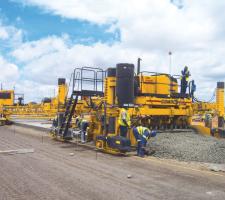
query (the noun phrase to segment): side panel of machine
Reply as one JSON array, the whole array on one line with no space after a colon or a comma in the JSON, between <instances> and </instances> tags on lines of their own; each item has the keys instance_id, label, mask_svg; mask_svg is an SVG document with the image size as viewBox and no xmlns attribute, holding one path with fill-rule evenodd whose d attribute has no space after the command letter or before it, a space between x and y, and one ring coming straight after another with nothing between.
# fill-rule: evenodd
<instances>
[{"instance_id":1,"label":"side panel of machine","mask_svg":"<svg viewBox=\"0 0 225 200\"><path fill-rule=\"evenodd\" d=\"M145 94L164 95L168 95L172 93L178 93L178 85L176 79L173 79L171 78L167 75L158 75L146 76L141 75L140 77L139 75L140 85L140 92L141 94Z\"/></svg>"},{"instance_id":2,"label":"side panel of machine","mask_svg":"<svg viewBox=\"0 0 225 200\"><path fill-rule=\"evenodd\" d=\"M133 64L129 64L126 63L122 64L117 64L116 73L116 79L117 77L116 84L116 92L118 103L119 106L122 107L132 104L133 104L134 100L134 66Z\"/></svg>"},{"instance_id":3,"label":"side panel of machine","mask_svg":"<svg viewBox=\"0 0 225 200\"><path fill-rule=\"evenodd\" d=\"M14 91L12 90L1 90L0 93L0 105L3 105L1 106L5 105L10 106L14 104Z\"/></svg>"}]
</instances>

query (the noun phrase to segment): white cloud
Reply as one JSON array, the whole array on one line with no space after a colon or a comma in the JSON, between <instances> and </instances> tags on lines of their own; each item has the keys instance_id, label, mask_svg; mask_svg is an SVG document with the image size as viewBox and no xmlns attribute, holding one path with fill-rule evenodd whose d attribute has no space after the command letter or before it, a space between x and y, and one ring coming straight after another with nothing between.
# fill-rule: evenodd
<instances>
[{"instance_id":1,"label":"white cloud","mask_svg":"<svg viewBox=\"0 0 225 200\"><path fill-rule=\"evenodd\" d=\"M15 28L14 26L8 25L3 24L0 18L0 41L1 43L0 48L5 47L11 48L21 44L23 39L23 31L20 29Z\"/></svg>"},{"instance_id":2,"label":"white cloud","mask_svg":"<svg viewBox=\"0 0 225 200\"><path fill-rule=\"evenodd\" d=\"M66 48L65 43L68 38L67 37L63 37L62 39L52 36L54 37L48 37L40 40L29 42L24 43L18 48L11 52L12 55L17 58L18 61L22 62L26 62L34 60L42 57L45 55L46 55L59 51L61 51Z\"/></svg>"},{"instance_id":3,"label":"white cloud","mask_svg":"<svg viewBox=\"0 0 225 200\"><path fill-rule=\"evenodd\" d=\"M72 19L76 18L89 21L100 24L105 23L111 22L117 19L118 14L121 10L123 8L117 5L123 5L122 1L117 0L113 1L105 0L98 0L94 1L88 0L82 1L76 0L56 1L34 0L23 0L25 1L21 1L26 5L33 5L38 6L45 10L46 12L50 12L56 15L59 15L66 18L72 18ZM21 2L20 0L17 1Z\"/></svg>"},{"instance_id":4,"label":"white cloud","mask_svg":"<svg viewBox=\"0 0 225 200\"><path fill-rule=\"evenodd\" d=\"M1 56L0 57L0 82L3 84L4 88L8 89L12 89L16 83L19 77L19 71L18 66L14 65L16 64L11 63L6 60Z\"/></svg>"},{"instance_id":5,"label":"white cloud","mask_svg":"<svg viewBox=\"0 0 225 200\"><path fill-rule=\"evenodd\" d=\"M90 46L71 44L68 37L57 37L53 36L41 39L36 41L24 43L15 49L12 54L18 61L24 63L23 74L26 79L41 84L52 85L56 83L56 77L69 76L74 67L83 65L94 66L114 66L119 62L126 62L135 63L138 56L142 57L142 63L143 69L151 71L169 72L169 64L168 51L173 51L173 73L180 73L181 69L186 65L190 66L192 76L197 82L198 93L200 97L205 97L210 96L210 91L212 92L218 80L225 81L224 68L225 62L223 58L225 53L224 45L225 43L224 30L225 15L222 9L224 8L224 1L202 0L198 1L190 0L185 0L183 9L179 9L167 0L125 0L121 1L117 0L98 0L94 1L86 0L81 1L77 0L52 1L40 0L23 0L23 4L38 6L46 12L66 18L86 20L92 23L103 24L107 23L113 25L107 31L114 31L119 29L121 34L120 41L112 45L97 43ZM207 92L204 92L208 86Z\"/></svg>"},{"instance_id":6,"label":"white cloud","mask_svg":"<svg viewBox=\"0 0 225 200\"><path fill-rule=\"evenodd\" d=\"M16 93L23 94L24 94L25 103L32 102L41 102L44 97L52 97L57 93L57 89L56 84L57 84L57 80L56 79L54 85L48 85L37 82L30 80L19 80L15 86L16 92Z\"/></svg>"},{"instance_id":7,"label":"white cloud","mask_svg":"<svg viewBox=\"0 0 225 200\"><path fill-rule=\"evenodd\" d=\"M0 39L7 39L9 36L5 28L5 27L0 26Z\"/></svg>"},{"instance_id":8,"label":"white cloud","mask_svg":"<svg viewBox=\"0 0 225 200\"><path fill-rule=\"evenodd\" d=\"M149 50L156 50L172 48L180 50L180 49L193 48L204 48L206 42L212 39L215 31L215 27L214 22L211 18L210 12L208 12L210 6L212 7L211 12L216 6L211 5L209 0L203 5L194 1L186 2L186 8L181 10L169 2L171 0L142 0L141 2L137 0L113 0L98 0L94 1L86 0L81 1L77 0L56 1L34 0L25 0L24 3L30 5L36 5L42 8L46 11L67 18L71 18L85 20L95 23L101 24L114 22L110 30L114 30L116 25L121 30L121 40L123 44L132 47ZM206 7L206 9L202 9L201 5ZM206 1L198 1L202 3Z\"/></svg>"},{"instance_id":9,"label":"white cloud","mask_svg":"<svg viewBox=\"0 0 225 200\"><path fill-rule=\"evenodd\" d=\"M50 37L33 42L28 42L23 44L19 48L12 52L12 54L18 62L24 62L23 75L27 80L31 80L47 84L50 83L52 84L55 83L56 78L61 76L68 77L72 72L75 67L88 66L100 66L98 67L114 66L118 62L136 62L136 52L132 50L126 49L121 48L120 44L111 46L105 44L97 43L91 46L79 45L73 45L67 44L67 40L64 38L55 37Z\"/></svg>"}]
</instances>

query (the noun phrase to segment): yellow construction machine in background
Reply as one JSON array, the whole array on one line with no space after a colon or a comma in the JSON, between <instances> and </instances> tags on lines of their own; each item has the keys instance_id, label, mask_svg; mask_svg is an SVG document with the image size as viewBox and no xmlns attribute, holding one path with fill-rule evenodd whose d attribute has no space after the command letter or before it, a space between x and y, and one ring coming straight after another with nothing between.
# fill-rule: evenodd
<instances>
[{"instance_id":1,"label":"yellow construction machine in background","mask_svg":"<svg viewBox=\"0 0 225 200\"><path fill-rule=\"evenodd\" d=\"M4 90L0 91L0 111L2 124L6 124L4 122L8 121L11 119L50 119L48 120L54 119L54 118L58 112L63 112L65 107L65 102L68 91L68 87L64 78L59 78L58 81L58 94L56 97L52 98L44 98L41 103L33 103L33 102L26 104L23 103L23 95L19 96L16 100L15 96L16 96L13 90L6 91Z\"/></svg>"},{"instance_id":2,"label":"yellow construction machine in background","mask_svg":"<svg viewBox=\"0 0 225 200\"><path fill-rule=\"evenodd\" d=\"M217 83L216 94L216 102L206 102L198 101L192 104L193 108L192 127L193 127L199 131L197 132L199 132L205 135L218 137L219 138L225 138L224 121L224 82L219 82Z\"/></svg>"},{"instance_id":3,"label":"yellow construction machine in background","mask_svg":"<svg viewBox=\"0 0 225 200\"><path fill-rule=\"evenodd\" d=\"M11 106L15 103L14 102L15 95L13 90L0 90L0 124L1 126L6 124L10 122L9 121L8 117L5 113L4 106Z\"/></svg>"}]
</instances>

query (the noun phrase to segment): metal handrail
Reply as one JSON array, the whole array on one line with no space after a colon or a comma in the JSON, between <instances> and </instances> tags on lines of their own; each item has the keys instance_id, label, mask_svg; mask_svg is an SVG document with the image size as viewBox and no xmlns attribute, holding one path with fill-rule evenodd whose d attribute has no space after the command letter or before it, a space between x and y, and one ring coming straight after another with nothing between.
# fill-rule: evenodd
<instances>
[{"instance_id":1,"label":"metal handrail","mask_svg":"<svg viewBox=\"0 0 225 200\"><path fill-rule=\"evenodd\" d=\"M83 86L85 83L89 83L94 86L93 87L90 91L101 91L103 92L104 87L103 83L104 84L105 71L103 69L96 67L85 67L87 66L80 68L76 68L74 69L73 78L73 88L72 88L74 91L74 87L77 81L79 84L78 91L82 91L83 90ZM80 73L80 76L78 77L75 75L78 73ZM87 78L86 73L86 72L89 73L89 75ZM101 86L101 90L99 90L99 85ZM91 76L90 74L91 73Z\"/></svg>"}]
</instances>

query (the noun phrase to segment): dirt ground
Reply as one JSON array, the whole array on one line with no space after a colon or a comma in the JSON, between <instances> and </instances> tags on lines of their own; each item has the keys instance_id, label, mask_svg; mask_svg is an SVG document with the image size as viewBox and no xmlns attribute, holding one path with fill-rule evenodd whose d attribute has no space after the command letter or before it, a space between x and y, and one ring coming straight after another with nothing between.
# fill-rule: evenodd
<instances>
[{"instance_id":1,"label":"dirt ground","mask_svg":"<svg viewBox=\"0 0 225 200\"><path fill-rule=\"evenodd\" d=\"M147 158L143 159L136 157L120 157L96 152L86 148L80 147L75 144L57 142L46 136L44 132L29 130L24 128L11 126L12 127L0 127L0 151L6 150L27 149L34 148L34 153L8 155L0 153L0 200L7 200L11 199L24 200L54 200L75 200L73 199L85 200L90 199L95 200L140 199L156 199L179 200L184 199L225 200L225 174L212 172L178 164L155 158Z\"/></svg>"}]
</instances>

